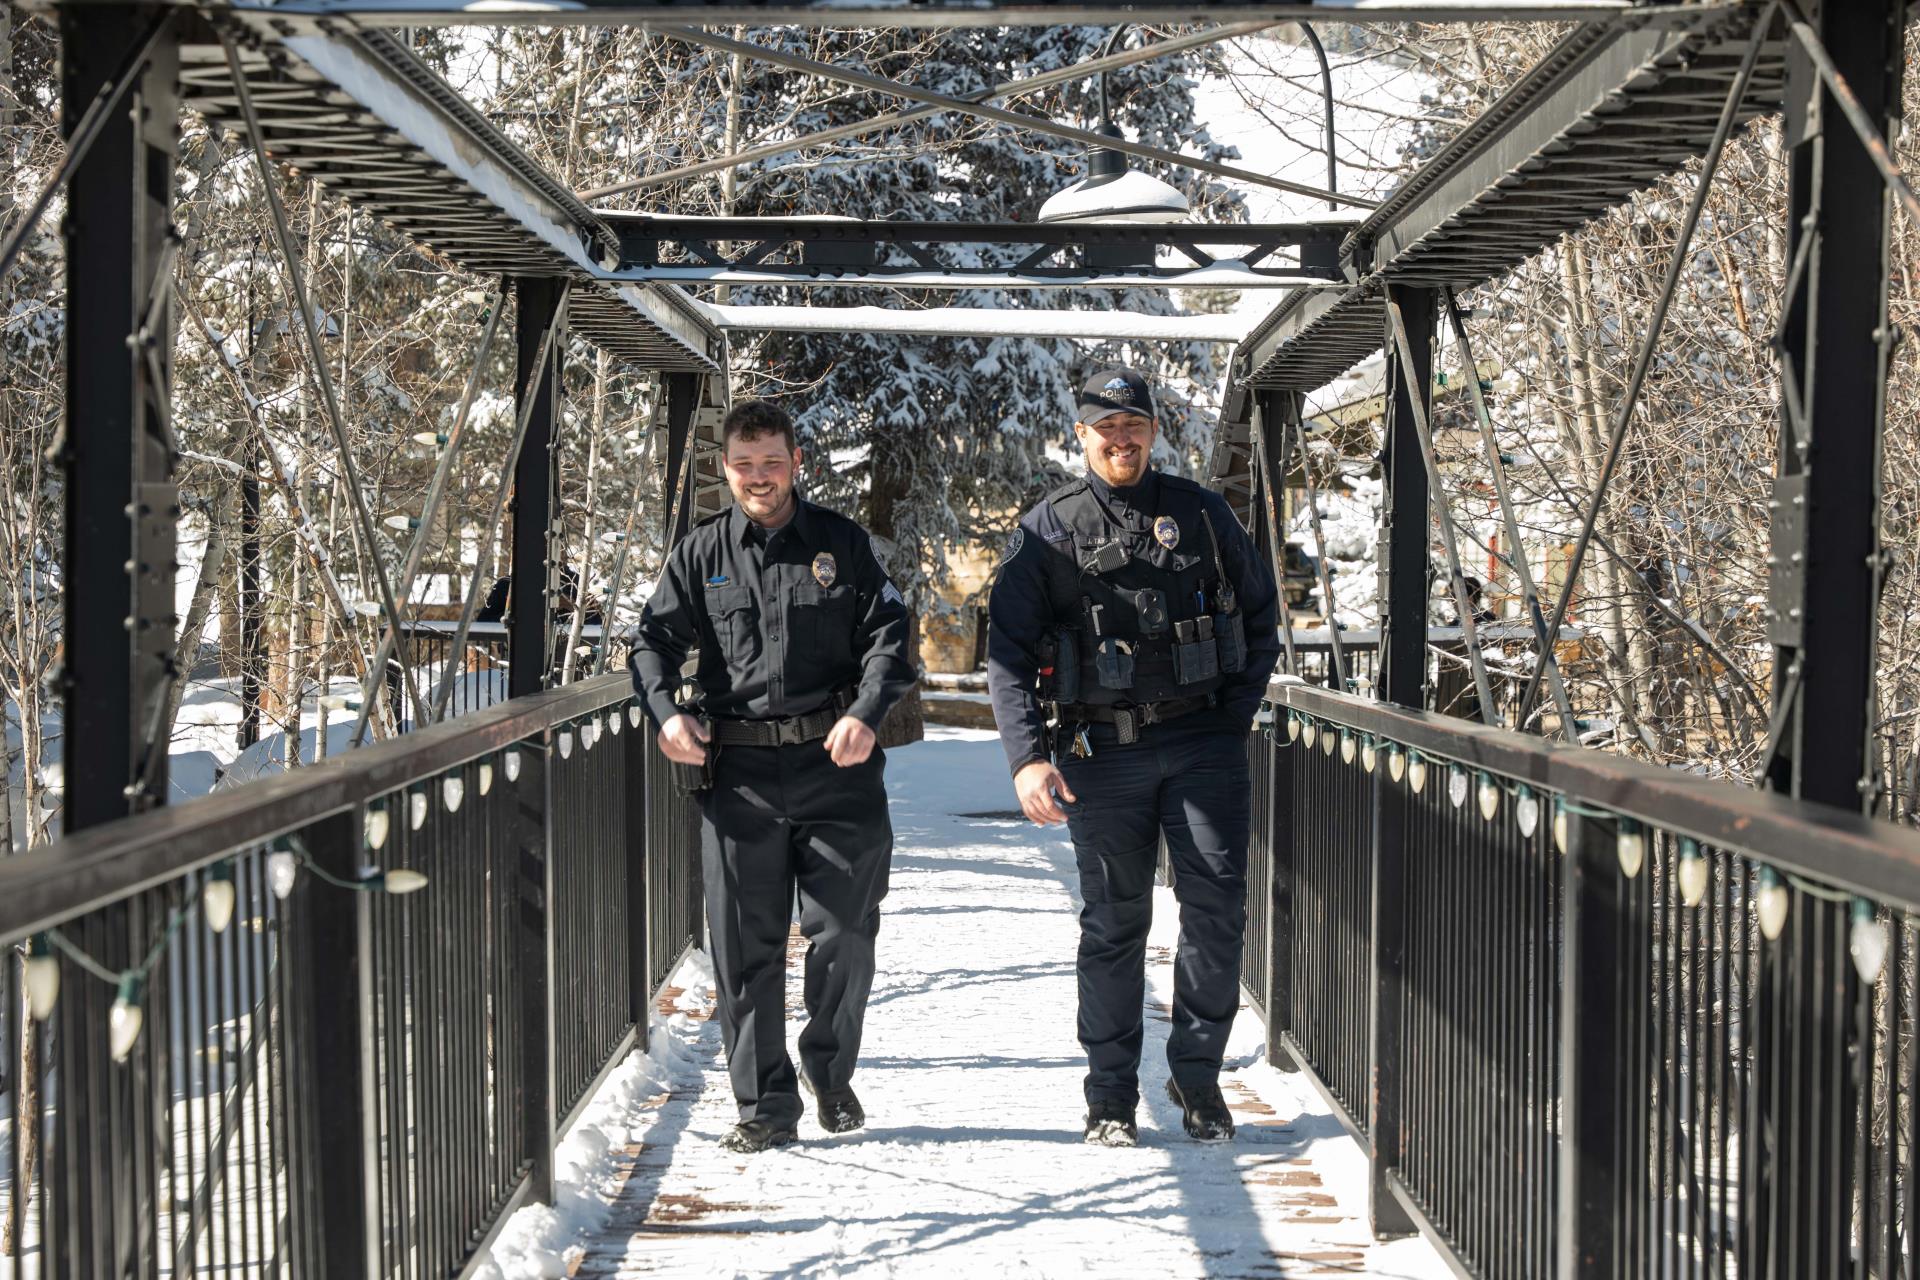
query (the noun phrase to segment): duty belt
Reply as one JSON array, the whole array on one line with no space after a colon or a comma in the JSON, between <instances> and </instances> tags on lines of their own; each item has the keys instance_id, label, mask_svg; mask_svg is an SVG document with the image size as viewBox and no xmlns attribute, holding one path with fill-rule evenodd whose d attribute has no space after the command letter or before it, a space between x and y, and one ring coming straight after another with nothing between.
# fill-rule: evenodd
<instances>
[{"instance_id":1,"label":"duty belt","mask_svg":"<svg viewBox=\"0 0 1920 1280\"><path fill-rule=\"evenodd\" d=\"M1136 741L1140 729L1153 724L1166 722L1214 706L1214 698L1207 695L1195 695L1127 706L1074 704L1062 706L1059 713L1062 724L1078 722L1114 724L1123 743Z\"/></svg>"},{"instance_id":2,"label":"duty belt","mask_svg":"<svg viewBox=\"0 0 1920 1280\"><path fill-rule=\"evenodd\" d=\"M799 745L823 739L838 720L842 713L832 705L811 713L784 719L714 719L712 729L713 740L720 745L751 746L772 746Z\"/></svg>"}]
</instances>

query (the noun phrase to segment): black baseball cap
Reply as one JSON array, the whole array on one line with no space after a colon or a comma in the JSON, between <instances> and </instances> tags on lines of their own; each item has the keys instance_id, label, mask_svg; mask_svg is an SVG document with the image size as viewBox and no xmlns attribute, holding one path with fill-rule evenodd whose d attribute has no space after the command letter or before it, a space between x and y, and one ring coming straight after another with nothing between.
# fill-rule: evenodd
<instances>
[{"instance_id":1,"label":"black baseball cap","mask_svg":"<svg viewBox=\"0 0 1920 1280\"><path fill-rule=\"evenodd\" d=\"M1151 419L1157 418L1150 389L1146 381L1132 370L1115 367L1101 370L1093 374L1084 385L1079 395L1078 422L1090 425L1110 416L1122 413L1137 413Z\"/></svg>"}]
</instances>

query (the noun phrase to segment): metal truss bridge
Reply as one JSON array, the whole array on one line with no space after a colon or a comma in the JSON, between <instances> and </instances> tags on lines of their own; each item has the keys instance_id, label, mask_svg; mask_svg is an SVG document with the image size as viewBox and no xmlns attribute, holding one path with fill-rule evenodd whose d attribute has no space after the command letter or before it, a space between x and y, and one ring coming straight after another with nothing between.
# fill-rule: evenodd
<instances>
[{"instance_id":1,"label":"metal truss bridge","mask_svg":"<svg viewBox=\"0 0 1920 1280\"><path fill-rule=\"evenodd\" d=\"M661 984L703 933L695 829L598 634L587 678L553 687L553 438L569 334L658 379L668 510L646 514L676 536L727 499L715 457L732 329L966 332L979 315L716 307L689 290L739 281L907 288L1219 285L1274 290L1272 311L1234 350L1211 477L1272 556L1285 545L1287 481L1307 449L1301 397L1380 353L1387 366L1379 633L1295 632L1253 751L1257 801L1245 977L1275 1061L1308 1074L1367 1151L1374 1232L1427 1235L1464 1274L1487 1276L1911 1276L1920 1247L1920 1113L1910 1103L1920 1052L1920 835L1872 817L1875 613L1886 568L1880 531L1890 209L1920 210L1886 143L1899 114L1904 4L1477 0L1207 6L1211 26L961 100L714 34L739 25L970 25L1192 20L1193 9L1147 3L291 0L277 4L91 4L48 5L62 32L66 164L0 243L1 270L64 186L67 287L63 709L66 759L88 765L67 796L63 839L0 865L0 937L25 952L4 978L6 1042L51 1089L5 1089L10 1132L41 1135L37 1171L9 1144L15 1213L38 1252L0 1256L0 1273L101 1278L215 1273L331 1277L465 1275L515 1208L552 1198L554 1146L643 1030ZM166 706L183 664L173 647L178 454L170 420L174 172L183 107L232 131L259 166L349 492L356 466L272 173L285 164L408 237L431 262L499 281L513 304L516 418L494 510L511 510L516 619L476 625L477 581L455 622L410 628L382 567L379 648L361 656L366 709L383 696L413 729L287 774L168 807ZM1525 676L1489 671L1440 482L1430 397L1441 316L1473 369L1456 295L1496 280L1664 177L1697 163L1701 180L1608 440L1611 479L1723 146L1746 121L1780 113L1791 158L1769 637L1775 649L1766 773L1747 789L1583 749L1554 646L1609 486L1600 484L1560 593L1525 578ZM1577 24L1508 94L1378 205L1122 141L1134 156L1331 198L1321 219L1260 226L996 225L622 215L573 190L532 161L395 36L395 27L515 23L637 25L903 99L897 119L958 110L1076 143L1099 137L997 104L1015 92L1287 22L1515 21ZM1448 695L1427 628L1429 545L1438 534L1463 622ZM450 672L476 647L506 676L506 700L449 718ZM1034 310L1032 334L1153 337L1119 317ZM1516 521L1489 412L1468 379L1488 479L1509 529ZM357 500L348 517L370 551L371 516ZM23 997L47 1033L24 1039Z\"/></svg>"}]
</instances>

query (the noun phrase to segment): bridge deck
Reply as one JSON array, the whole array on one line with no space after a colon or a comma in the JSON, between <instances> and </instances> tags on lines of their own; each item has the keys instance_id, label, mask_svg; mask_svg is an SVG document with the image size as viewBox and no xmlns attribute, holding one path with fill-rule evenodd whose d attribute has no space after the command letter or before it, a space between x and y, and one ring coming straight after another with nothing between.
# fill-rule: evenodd
<instances>
[{"instance_id":1,"label":"bridge deck","mask_svg":"<svg viewBox=\"0 0 1920 1280\"><path fill-rule=\"evenodd\" d=\"M680 1018L681 1055L661 1087L625 1116L628 1141L601 1187L611 1205L602 1223L567 1260L570 1275L600 1279L649 1275L1031 1275L1264 1277L1327 1274L1448 1275L1424 1242L1375 1245L1366 1227L1362 1154L1306 1087L1261 1062L1262 1026L1249 1010L1236 1028L1225 1086L1241 1128L1234 1146L1198 1147L1180 1134L1178 1114L1162 1092L1174 921L1170 894L1161 892L1152 944L1141 1148L1127 1152L1086 1147L1079 1139L1081 1057L1073 1029L1076 906L1070 845L1004 813L1015 806L997 742L980 730L944 730L938 739L895 752L888 765L898 842L859 1086L871 1119L864 1133L828 1139L808 1117L798 1146L752 1159L727 1155L714 1142L734 1118L715 1023ZM789 983L790 1032L801 1019L797 978Z\"/></svg>"}]
</instances>

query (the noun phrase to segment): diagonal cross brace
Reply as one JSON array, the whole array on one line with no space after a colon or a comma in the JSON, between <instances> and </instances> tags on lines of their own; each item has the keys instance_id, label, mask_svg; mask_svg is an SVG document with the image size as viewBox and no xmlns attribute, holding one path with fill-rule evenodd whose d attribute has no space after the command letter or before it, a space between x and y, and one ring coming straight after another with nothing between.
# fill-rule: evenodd
<instances>
[{"instance_id":1,"label":"diagonal cross brace","mask_svg":"<svg viewBox=\"0 0 1920 1280\"><path fill-rule=\"evenodd\" d=\"M1569 742L1575 741L1575 716L1553 648L1553 634L1547 630L1536 583L1526 557L1512 497L1467 330L1464 316L1451 285L1441 291L1465 374L1511 554L1509 558L1518 576L1528 617L1534 629L1538 651L1537 661L1546 667L1565 736ZM1516 721L1517 728L1525 728L1525 721Z\"/></svg>"},{"instance_id":2,"label":"diagonal cross brace","mask_svg":"<svg viewBox=\"0 0 1920 1280\"><path fill-rule=\"evenodd\" d=\"M1432 510L1438 521L1450 571L1450 579L1483 719L1496 726L1502 722L1495 707L1478 632L1478 623L1468 596L1458 551L1458 543L1433 440L1427 395L1419 388L1406 398L1421 447L1422 460L1427 473ZM1392 289L1387 290L1383 298L1403 376L1409 376L1416 367L1402 309Z\"/></svg>"},{"instance_id":3,"label":"diagonal cross brace","mask_svg":"<svg viewBox=\"0 0 1920 1280\"><path fill-rule=\"evenodd\" d=\"M1164 149L1058 123L1039 116L926 90L865 72L753 44L693 28L661 28L662 32L687 42L737 54L876 92L934 105L943 110L975 115L1003 124L1170 165L1264 186L1269 188L1364 209L1376 208L1375 201L1326 191L1198 157L1190 157Z\"/></svg>"},{"instance_id":4,"label":"diagonal cross brace","mask_svg":"<svg viewBox=\"0 0 1920 1280\"><path fill-rule=\"evenodd\" d=\"M461 615L448 647L448 660L432 699L431 720L436 722L443 717L452 693L459 656L464 649L471 625L480 603L480 589L485 577L485 563L497 530L502 526L512 491L513 477L538 397L526 396L518 409L514 436L503 464L489 520L484 525L473 578L469 585ZM571 286L563 282L559 299L548 324L543 331L531 367L537 370L545 369L555 334L565 329Z\"/></svg>"},{"instance_id":5,"label":"diagonal cross brace","mask_svg":"<svg viewBox=\"0 0 1920 1280\"><path fill-rule=\"evenodd\" d=\"M452 470L463 442L466 427L504 307L504 289L491 296L487 322L454 419L418 519L400 580L411 585L418 572L435 518L449 489ZM399 619L390 618L381 638L380 645L365 674L360 701L348 746L359 746L368 721L378 680L382 677L398 637ZM448 663L454 662L459 650L457 646L449 650Z\"/></svg>"},{"instance_id":6,"label":"diagonal cross brace","mask_svg":"<svg viewBox=\"0 0 1920 1280\"><path fill-rule=\"evenodd\" d=\"M952 109L943 104L932 104L883 114L787 140L758 145L730 154L579 193L583 200L593 200L644 189L731 168L926 119ZM1124 51L1021 79L1004 82L980 93L964 95L960 100L969 103L983 103L1034 92L1048 87L1264 30L1276 24L1265 20L1223 26L1175 37L1131 51Z\"/></svg>"},{"instance_id":7,"label":"diagonal cross brace","mask_svg":"<svg viewBox=\"0 0 1920 1280\"><path fill-rule=\"evenodd\" d=\"M1626 436L1655 354L1712 183L1772 21L1772 7L1754 27L1754 33L1725 101L1693 194L1647 332L1643 338L1613 427L1593 498L1566 569L1566 577L1548 627L1548 635L1558 635L1565 618L1610 485L1623 454ZM1539 665L1530 673L1516 709L1516 720L1524 724L1538 691L1543 669Z\"/></svg>"},{"instance_id":8,"label":"diagonal cross brace","mask_svg":"<svg viewBox=\"0 0 1920 1280\"><path fill-rule=\"evenodd\" d=\"M266 151L264 133L231 35L223 31L219 36L236 90L240 109L259 168L276 242L288 270L288 284L306 342L315 379L319 387L354 515L354 523L390 626L398 626L398 607L366 502L337 393L326 361L308 292L278 189L272 163ZM415 708L416 722L424 723L427 708L406 664L405 646L400 647L403 681Z\"/></svg>"}]
</instances>

